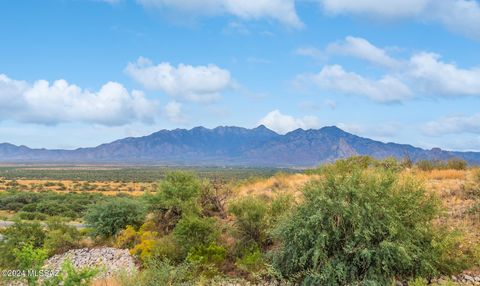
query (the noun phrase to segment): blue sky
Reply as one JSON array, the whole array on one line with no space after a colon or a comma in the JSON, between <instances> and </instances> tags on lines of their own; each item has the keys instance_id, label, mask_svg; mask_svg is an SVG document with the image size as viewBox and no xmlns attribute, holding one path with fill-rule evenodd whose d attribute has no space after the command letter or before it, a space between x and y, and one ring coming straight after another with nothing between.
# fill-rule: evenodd
<instances>
[{"instance_id":1,"label":"blue sky","mask_svg":"<svg viewBox=\"0 0 480 286\"><path fill-rule=\"evenodd\" d=\"M300 127L306 129L334 125L356 134L387 142L407 143L426 148L439 147L450 150L480 150L480 2L473 0L366 0L243 0L116 0L102 1L78 0L16 1L0 0L0 141L33 147L70 148L93 146L128 136L142 136L161 129L188 128L200 125L211 127L222 125L252 127L262 124L282 134Z\"/></svg>"}]
</instances>

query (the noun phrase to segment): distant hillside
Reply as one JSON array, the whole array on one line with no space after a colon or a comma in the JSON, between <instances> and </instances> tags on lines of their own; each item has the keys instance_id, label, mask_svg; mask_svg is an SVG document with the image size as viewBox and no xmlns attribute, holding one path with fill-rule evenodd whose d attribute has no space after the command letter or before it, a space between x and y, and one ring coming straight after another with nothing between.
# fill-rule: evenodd
<instances>
[{"instance_id":1,"label":"distant hillside","mask_svg":"<svg viewBox=\"0 0 480 286\"><path fill-rule=\"evenodd\" d=\"M139 164L209 166L258 166L281 167L307 167L355 155L368 155L378 158L393 156L399 158L409 157L415 161L422 159L437 159L441 160L457 157L462 158L472 164L480 164L480 152L451 152L438 149L426 150L408 145L392 143L385 143L357 136L344 131L336 127L326 127L316 130L306 130L298 129L283 135L278 134L262 125L256 128L250 129L235 127L219 127L212 129L197 127L190 130L180 129L159 131L147 136L135 138L131 137L119 140L92 148L82 148L74 150L59 150L33 149L23 146L17 146L6 143L0 144L0 163L82 163L99 164L103 163L118 164Z\"/></svg>"}]
</instances>

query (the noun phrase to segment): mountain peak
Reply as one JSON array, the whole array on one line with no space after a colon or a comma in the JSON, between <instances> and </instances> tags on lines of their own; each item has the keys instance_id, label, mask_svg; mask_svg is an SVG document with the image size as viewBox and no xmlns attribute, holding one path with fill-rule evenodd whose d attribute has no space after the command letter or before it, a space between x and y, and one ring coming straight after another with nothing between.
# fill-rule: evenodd
<instances>
[{"instance_id":1,"label":"mountain peak","mask_svg":"<svg viewBox=\"0 0 480 286\"><path fill-rule=\"evenodd\" d=\"M326 126L321 128L320 130L325 131L331 133L348 133L338 127L334 125L332 126Z\"/></svg>"},{"instance_id":2,"label":"mountain peak","mask_svg":"<svg viewBox=\"0 0 480 286\"><path fill-rule=\"evenodd\" d=\"M273 134L277 135L279 134L274 131L265 126L265 125L262 124L258 126L257 127L252 129L252 131L255 131L265 133Z\"/></svg>"},{"instance_id":3,"label":"mountain peak","mask_svg":"<svg viewBox=\"0 0 480 286\"><path fill-rule=\"evenodd\" d=\"M353 155L367 155L377 158L383 158L391 156L401 159L407 155L413 160L432 159L444 160L455 157L463 158L473 164L480 164L480 153L471 152L467 153L444 151L440 149L426 150L407 145L380 142L354 135L344 131L336 126L327 126L320 129L314 129L304 130L300 128L283 135L278 134L263 125L250 129L232 126L221 126L211 129L200 126L189 129L162 130L143 137L131 137L100 145L96 147L73 150L58 150L30 149L24 146L17 146L6 143L0 144L0 162L19 163L119 163L206 166L257 166L280 167L295 166L299 167L312 166Z\"/></svg>"}]
</instances>

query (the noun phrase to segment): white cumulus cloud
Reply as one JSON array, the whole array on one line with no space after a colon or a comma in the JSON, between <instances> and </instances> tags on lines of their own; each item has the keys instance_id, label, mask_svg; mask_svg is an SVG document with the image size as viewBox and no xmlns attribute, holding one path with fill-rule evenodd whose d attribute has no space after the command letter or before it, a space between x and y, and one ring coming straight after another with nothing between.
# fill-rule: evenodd
<instances>
[{"instance_id":1,"label":"white cumulus cloud","mask_svg":"<svg viewBox=\"0 0 480 286\"><path fill-rule=\"evenodd\" d=\"M320 0L324 8L327 12L337 14L345 14L349 13L356 14L363 14L371 16L375 16L385 18L399 18L417 16L426 8L430 1L431 0L391 0L387 1L381 0L358 0L354 1L348 0Z\"/></svg>"},{"instance_id":2,"label":"white cumulus cloud","mask_svg":"<svg viewBox=\"0 0 480 286\"><path fill-rule=\"evenodd\" d=\"M387 75L379 79L370 79L353 72L345 71L343 67L339 65L326 65L319 73L313 74L307 74L298 76L296 81L301 83L303 82L312 83L321 88L341 92L347 94L352 94L364 96L378 102L400 102L412 97L412 93L408 86L393 76Z\"/></svg>"},{"instance_id":3,"label":"white cumulus cloud","mask_svg":"<svg viewBox=\"0 0 480 286\"><path fill-rule=\"evenodd\" d=\"M195 66L180 64L176 67L166 62L155 65L148 59L141 57L134 63L129 63L125 69L125 72L146 89L161 91L171 96L180 98L191 101L202 102L208 102L213 101L219 98L221 92L234 86L234 82L229 71L212 64L204 66Z\"/></svg>"},{"instance_id":4,"label":"white cumulus cloud","mask_svg":"<svg viewBox=\"0 0 480 286\"><path fill-rule=\"evenodd\" d=\"M452 63L447 63L440 61L440 56L433 53L419 53L412 56L410 60L410 68L407 72L409 76L417 82L422 85L423 89L430 93L439 93L442 95L458 96L463 95L480 95L480 68L476 67L468 69L463 69L458 67Z\"/></svg>"},{"instance_id":5,"label":"white cumulus cloud","mask_svg":"<svg viewBox=\"0 0 480 286\"><path fill-rule=\"evenodd\" d=\"M300 118L296 118L292 116L283 114L278 110L273 110L264 117L258 121L258 125L262 124L272 130L276 131L277 133L284 134L288 132L299 128L306 129L318 128L320 125L319 119L314 116L305 116Z\"/></svg>"},{"instance_id":6,"label":"white cumulus cloud","mask_svg":"<svg viewBox=\"0 0 480 286\"><path fill-rule=\"evenodd\" d=\"M313 83L321 88L348 94L362 95L378 102L401 102L411 98L420 96L443 97L480 96L480 67L476 66L470 67L459 67L456 63L442 61L441 56L430 52L416 52L406 59L400 59L390 56L385 50L374 45L365 39L349 36L345 40L328 45L323 54L333 55L338 54L358 58L384 68L385 74L377 78L365 77L355 72L347 71L340 65L325 65L320 72L315 74L302 74L298 76L295 82L297 86L307 83Z\"/></svg>"},{"instance_id":7,"label":"white cumulus cloud","mask_svg":"<svg viewBox=\"0 0 480 286\"><path fill-rule=\"evenodd\" d=\"M480 134L480 112L471 116L452 116L446 117L433 121L428 122L422 126L422 130L424 134L431 136L439 136L447 134L458 134L465 133Z\"/></svg>"},{"instance_id":8,"label":"white cumulus cloud","mask_svg":"<svg viewBox=\"0 0 480 286\"><path fill-rule=\"evenodd\" d=\"M51 83L45 80L40 80L30 83L11 79L4 74L0 74L0 119L6 119L32 123L53 124L72 122L82 122L114 126L126 124L135 121L150 122L154 120L156 103L147 99L142 92L138 91L129 92L123 85L115 82L109 82L102 86L99 91L94 92L83 89L64 80L57 80Z\"/></svg>"},{"instance_id":9,"label":"white cumulus cloud","mask_svg":"<svg viewBox=\"0 0 480 286\"><path fill-rule=\"evenodd\" d=\"M142 5L147 8L164 9L173 9L184 13L203 16L228 14L243 19L248 20L271 19L292 27L299 28L303 25L296 12L295 5L295 0L209 0L184 0L180 1L176 0L136 0Z\"/></svg>"},{"instance_id":10,"label":"white cumulus cloud","mask_svg":"<svg viewBox=\"0 0 480 286\"><path fill-rule=\"evenodd\" d=\"M174 101L170 101L164 108L164 114L169 121L175 123L180 123L178 124L186 123L187 120L183 113L182 108L182 104L178 102Z\"/></svg>"},{"instance_id":11,"label":"white cumulus cloud","mask_svg":"<svg viewBox=\"0 0 480 286\"><path fill-rule=\"evenodd\" d=\"M326 12L333 15L342 14L349 14L361 16L374 17L390 20L403 19L412 19L421 22L431 22L438 23L453 31L473 38L480 39L480 7L479 2L475 0L391 0L387 1L381 0L318 0L321 4Z\"/></svg>"},{"instance_id":12,"label":"white cumulus cloud","mask_svg":"<svg viewBox=\"0 0 480 286\"><path fill-rule=\"evenodd\" d=\"M400 62L388 55L388 53L383 49L377 47L372 44L364 38L355 37L351 36L348 36L342 41L330 44L326 49L327 53L332 54L340 54L354 57L368 61L374 64L391 68L399 67Z\"/></svg>"}]
</instances>

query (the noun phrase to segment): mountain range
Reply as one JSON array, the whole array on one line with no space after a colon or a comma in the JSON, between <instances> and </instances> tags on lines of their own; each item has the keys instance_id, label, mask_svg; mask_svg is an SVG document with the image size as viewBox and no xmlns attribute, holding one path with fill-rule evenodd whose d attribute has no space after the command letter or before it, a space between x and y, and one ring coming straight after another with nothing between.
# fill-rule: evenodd
<instances>
[{"instance_id":1,"label":"mountain range","mask_svg":"<svg viewBox=\"0 0 480 286\"><path fill-rule=\"evenodd\" d=\"M238 127L222 126L211 129L200 127L189 129L162 130L146 136L126 138L94 147L71 150L32 149L25 146L18 146L7 143L0 144L0 163L67 164L130 164L208 166L247 166L280 167L308 167L355 155L368 155L377 158L393 157L400 158L408 157L414 161L425 159L445 160L451 158L461 158L472 164L480 164L480 152L463 152L445 151L438 148L427 150L404 144L385 143L357 136L333 126L307 130L299 129L280 135L262 125L252 129Z\"/></svg>"}]
</instances>

